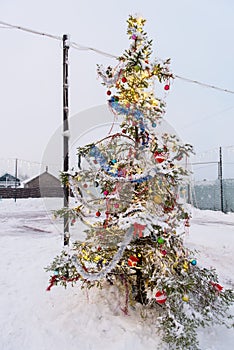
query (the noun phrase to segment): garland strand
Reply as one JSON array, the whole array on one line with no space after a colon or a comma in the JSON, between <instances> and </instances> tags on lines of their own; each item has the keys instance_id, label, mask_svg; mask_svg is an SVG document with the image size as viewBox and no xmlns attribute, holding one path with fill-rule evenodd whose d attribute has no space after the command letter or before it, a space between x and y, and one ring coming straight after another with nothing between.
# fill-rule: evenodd
<instances>
[{"instance_id":1,"label":"garland strand","mask_svg":"<svg viewBox=\"0 0 234 350\"><path fill-rule=\"evenodd\" d=\"M134 228L133 224L127 231L123 240L117 252L114 256L110 264L108 265L100 271L96 273L88 272L84 271L84 266L81 265L76 255L73 255L71 259L74 264L76 268L78 273L84 278L89 281L97 281L102 279L115 268L122 256L126 248L131 241L133 236Z\"/></svg>"}]
</instances>

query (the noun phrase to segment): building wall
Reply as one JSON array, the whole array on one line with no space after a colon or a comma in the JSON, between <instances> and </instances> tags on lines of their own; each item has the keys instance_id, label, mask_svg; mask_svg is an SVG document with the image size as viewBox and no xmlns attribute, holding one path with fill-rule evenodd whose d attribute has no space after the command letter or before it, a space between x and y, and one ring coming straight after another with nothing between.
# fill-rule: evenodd
<instances>
[{"instance_id":1,"label":"building wall","mask_svg":"<svg viewBox=\"0 0 234 350\"><path fill-rule=\"evenodd\" d=\"M38 188L36 187L45 188L54 188L61 187L61 183L59 179L56 178L52 175L46 172L42 174L33 179L26 183L24 187L27 188Z\"/></svg>"}]
</instances>

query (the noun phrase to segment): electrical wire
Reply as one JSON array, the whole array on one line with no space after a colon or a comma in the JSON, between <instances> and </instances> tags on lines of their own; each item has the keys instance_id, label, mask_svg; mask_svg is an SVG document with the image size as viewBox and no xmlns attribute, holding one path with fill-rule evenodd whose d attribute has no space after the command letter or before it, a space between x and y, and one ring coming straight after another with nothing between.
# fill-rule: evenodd
<instances>
[{"instance_id":1,"label":"electrical wire","mask_svg":"<svg viewBox=\"0 0 234 350\"><path fill-rule=\"evenodd\" d=\"M45 33L28 28L4 22L5 21L0 21L0 25L4 26L0 28L1 29L12 28L27 32L38 35L46 37L57 40L62 41L62 37L54 35L47 33ZM174 74L174 77L184 81L202 86L213 89L223 92L234 94L234 91L232 90L221 88L217 86L209 84L195 80L183 77L179 75ZM100 54L104 56L117 59L119 57L117 56L109 53L92 47L87 47L83 45L79 44L75 42L70 42L70 47L71 47L77 50L92 51L96 53Z\"/></svg>"},{"instance_id":2,"label":"electrical wire","mask_svg":"<svg viewBox=\"0 0 234 350\"><path fill-rule=\"evenodd\" d=\"M222 88L212 85L194 80L187 78L182 77L177 75L173 75L177 78L191 83L192 83L209 88L215 89L220 91L229 93L234 94L234 91L227 89Z\"/></svg>"},{"instance_id":3,"label":"electrical wire","mask_svg":"<svg viewBox=\"0 0 234 350\"><path fill-rule=\"evenodd\" d=\"M0 25L1 25L5 26L2 28L12 28L27 32L38 35L51 38L54 39L62 41L62 37L53 35L52 34L40 32L29 28L23 27L17 25L13 25L2 21L0 21Z\"/></svg>"},{"instance_id":4,"label":"electrical wire","mask_svg":"<svg viewBox=\"0 0 234 350\"><path fill-rule=\"evenodd\" d=\"M96 53L100 54L104 56L117 59L118 57L118 56L102 51L91 47L87 47L76 43L74 42L70 42L70 46L74 48L74 49L81 50L92 51Z\"/></svg>"}]
</instances>

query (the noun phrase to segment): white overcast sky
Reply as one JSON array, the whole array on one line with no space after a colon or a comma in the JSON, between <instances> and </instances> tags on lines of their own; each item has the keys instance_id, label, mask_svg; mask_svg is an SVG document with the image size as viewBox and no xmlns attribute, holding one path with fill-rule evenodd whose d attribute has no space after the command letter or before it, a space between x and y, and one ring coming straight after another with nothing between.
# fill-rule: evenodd
<instances>
[{"instance_id":1,"label":"white overcast sky","mask_svg":"<svg viewBox=\"0 0 234 350\"><path fill-rule=\"evenodd\" d=\"M116 1L106 0L65 0L0 0L0 20L21 26L61 36L67 33L71 35L71 40L83 45L96 48L120 56L130 43L126 34L126 22L128 15L138 13L147 19L146 30L154 43L154 51L152 57L171 58L171 68L175 74L234 91L233 65L234 57L233 35L234 31L234 0L228 0L120 0ZM0 93L1 117L0 158L17 158L40 162L44 151L51 137L61 124L62 120L62 57L61 42L13 29L0 28L1 53L0 58ZM234 145L234 95L218 91L175 79L167 100L166 120L173 126L184 142L192 143L198 154L221 146L225 147ZM97 79L96 64L115 65L115 60L89 51L78 51L71 48L69 72L70 78L70 112L71 116L79 112L106 102L106 90ZM97 115L97 122L102 117Z\"/></svg>"}]
</instances>

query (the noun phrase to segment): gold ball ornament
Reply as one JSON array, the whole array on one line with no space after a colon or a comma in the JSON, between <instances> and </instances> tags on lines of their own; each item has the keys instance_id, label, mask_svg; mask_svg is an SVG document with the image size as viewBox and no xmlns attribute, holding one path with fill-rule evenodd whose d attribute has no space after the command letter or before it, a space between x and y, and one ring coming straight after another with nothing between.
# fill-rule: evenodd
<instances>
[{"instance_id":1,"label":"gold ball ornament","mask_svg":"<svg viewBox=\"0 0 234 350\"><path fill-rule=\"evenodd\" d=\"M152 100L152 105L154 106L158 106L159 102L156 100Z\"/></svg>"},{"instance_id":2,"label":"gold ball ornament","mask_svg":"<svg viewBox=\"0 0 234 350\"><path fill-rule=\"evenodd\" d=\"M161 204L162 203L162 199L159 195L155 195L153 199L156 204Z\"/></svg>"},{"instance_id":3,"label":"gold ball ornament","mask_svg":"<svg viewBox=\"0 0 234 350\"><path fill-rule=\"evenodd\" d=\"M189 296L186 294L185 293L182 297L182 299L184 302L188 302L189 300Z\"/></svg>"}]
</instances>

